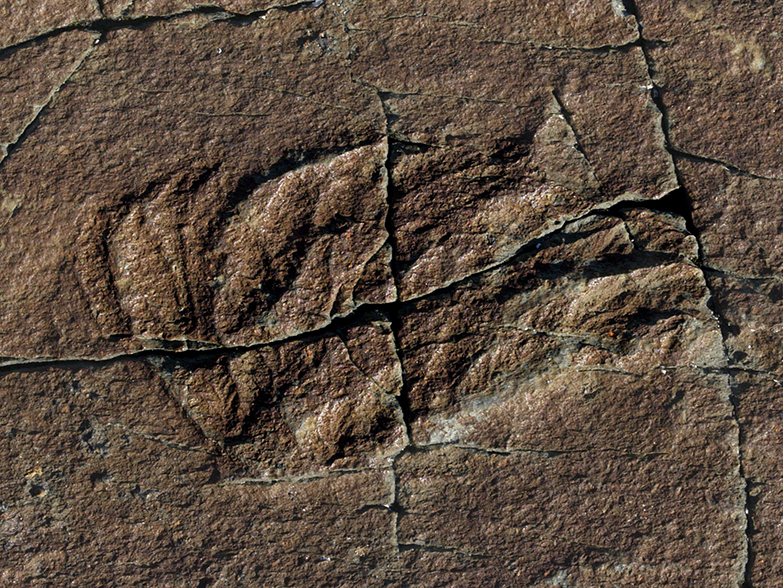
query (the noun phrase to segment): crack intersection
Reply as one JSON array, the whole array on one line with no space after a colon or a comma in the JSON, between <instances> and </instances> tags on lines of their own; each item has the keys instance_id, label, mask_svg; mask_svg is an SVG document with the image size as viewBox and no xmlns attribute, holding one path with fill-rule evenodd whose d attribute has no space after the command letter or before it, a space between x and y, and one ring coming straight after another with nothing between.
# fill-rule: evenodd
<instances>
[{"instance_id":1,"label":"crack intersection","mask_svg":"<svg viewBox=\"0 0 783 588\"><path fill-rule=\"evenodd\" d=\"M639 46L643 54L650 83L650 99L660 114L660 129L674 172L678 187L654 199L640 201L635 195L624 194L609 202L602 203L579 215L562 215L550 227L530 236L505 258L428 291L402 300L400 296L402 281L393 215L395 203L392 153L396 144L436 149L440 146L415 144L394 136L391 127L393 115L386 103L388 96L416 95L386 91L358 79L353 81L372 88L377 94L384 117L386 217L383 224L391 256L389 267L394 288L394 298L391 302L359 304L341 316L333 316L321 327L275 340L228 346L209 342L190 342L186 339L156 341L163 349L149 349L97 358L0 358L0 374L57 368L73 370L90 369L129 360L152 361L162 358L184 358L205 359L263 349L295 341L310 341L336 334L344 344L351 364L364 373L352 357L340 330L381 313L390 323L393 349L400 371L400 392L396 399L405 433L405 444L391 459L392 466L346 469L277 478L234 478L221 481L222 486L262 485L269 486L281 483L298 483L368 471L386 471L389 478L391 504L367 504L359 510L380 509L391 513L392 544L398 552L417 550L461 555L473 558L487 558L450 547L440 547L400 541L400 518L406 514L400 503L399 461L408 454L450 447L472 452L503 455L530 453L551 457L574 453L606 452L643 458L653 458L667 453L637 454L623 448L589 448L563 451L482 447L453 443L416 444L413 439L412 426L414 418L407 375L400 341L403 330L402 314L411 303L452 291L461 284L511 264L527 252L538 248L547 239L557 235L570 225L592 217L615 214L622 209L646 209L667 212L684 219L687 231L696 239L698 257L695 265L701 272L709 297L708 306L721 330L725 367L702 370L728 375L728 389L737 440L737 473L743 486L741 499L745 515L744 553L740 553L741 588L750 588L755 555L753 548L755 498L750 493L756 483L746 475L743 448L745 439L739 416L740 399L734 372L745 371L771 377L777 384L783 386L773 373L747 369L733 364L727 349L728 321L718 310L707 274L720 271L710 267L706 260L701 235L693 219L691 199L680 181L677 165L677 157L721 165L733 173L764 180L783 181L753 174L725 162L689 153L671 145L668 114L661 91L655 84L654 64L647 51L650 41L644 40L635 0L624 0L623 5L628 14L637 18L638 39L626 45L601 47L592 49L569 47L560 49L592 51L621 50ZM68 31L81 30L95 33L97 42L111 31L178 19L197 14L220 20L247 22L259 19L274 9L288 12L321 6L322 0L275 6L247 14L233 13L214 6L203 6L165 16L106 19L103 0L95 0L103 18L59 28L0 50L0 54ZM270 170L269 177L249 174L241 179L232 193L230 214L262 183L286 173L291 162L282 162L279 169ZM31 132L56 95L82 66L94 49L90 47L65 79L51 94L0 160L0 165ZM575 148L589 162L560 95L554 90L552 95L576 140ZM201 451L126 429L132 433L175 449ZM677 369L679 366L655 366L651 370ZM304 153L301 158L309 166L312 154ZM364 374L380 390L387 392L371 376ZM503 102L462 96L464 100ZM251 116L234 113L213 116ZM127 13L133 4L132 0L122 13ZM615 373L640 376L619 370ZM110 422L111 426L126 428ZM172 348L184 345L185 349Z\"/></svg>"},{"instance_id":2,"label":"crack intersection","mask_svg":"<svg viewBox=\"0 0 783 588\"><path fill-rule=\"evenodd\" d=\"M524 243L502 260L485 266L465 276L449 281L434 289L402 300L376 303L361 303L343 315L331 317L329 322L318 328L261 342L250 342L240 345L224 345L217 342L203 341L193 341L186 338L153 340L157 348L146 348L136 351L112 354L102 357L70 357L50 358L0 357L0 373L21 369L30 370L51 366L73 369L90 366L114 363L126 359L142 359L158 356L185 357L210 356L241 353L294 341L312 340L333 332L345 325L361 320L369 314L379 312L392 315L405 307L420 300L438 296L474 279L516 262L520 256L538 249L544 241L559 234L568 226L596 216L603 216L619 208L648 208L648 202L618 197L615 201L601 204L581 215L562 219L553 227L532 238ZM184 345L185 349L173 348Z\"/></svg>"}]
</instances>

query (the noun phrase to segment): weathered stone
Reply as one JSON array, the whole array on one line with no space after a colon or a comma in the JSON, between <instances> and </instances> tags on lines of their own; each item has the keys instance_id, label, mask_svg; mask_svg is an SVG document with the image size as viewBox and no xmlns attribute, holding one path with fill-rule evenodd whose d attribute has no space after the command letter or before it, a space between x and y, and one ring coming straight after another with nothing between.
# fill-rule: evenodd
<instances>
[{"instance_id":1,"label":"weathered stone","mask_svg":"<svg viewBox=\"0 0 783 588\"><path fill-rule=\"evenodd\" d=\"M783 488L783 483L778 479L769 479L756 486L753 482L749 487L748 507L752 521L752 526L749 532L749 538L751 550L751 557L748 564L750 572L748 574L752 586L762 586L772 588L778 588L783 585L781 579L783 572L783 563L780 556L780 545L783 538L780 521L783 516L783 503L780 499ZM779 459L779 454L777 450L773 455Z\"/></svg>"},{"instance_id":2,"label":"weathered stone","mask_svg":"<svg viewBox=\"0 0 783 588\"><path fill-rule=\"evenodd\" d=\"M780 104L783 99L783 79L775 66L783 57L783 45L778 32L783 22L783 12L773 3L702 2L696 1L681 2L640 0L637 4L643 26L641 31L646 39L666 41L650 44L647 51L652 61L655 78L668 114L669 136L674 146L690 153L719 160L763 176L783 178L783 152L777 132Z\"/></svg>"},{"instance_id":3,"label":"weathered stone","mask_svg":"<svg viewBox=\"0 0 783 588\"><path fill-rule=\"evenodd\" d=\"M773 376L736 371L733 375L737 407L737 417L742 433L742 454L743 474L748 483L750 528L749 534L751 553L749 576L754 586L780 586L783 575L783 560L780 556L780 546L783 535L780 524L783 508L780 496L783 489L783 477L780 470L781 448L783 441L783 422L781 418L783 406L783 384Z\"/></svg>"},{"instance_id":4,"label":"weathered stone","mask_svg":"<svg viewBox=\"0 0 783 588\"><path fill-rule=\"evenodd\" d=\"M778 236L783 225L780 207L780 182L756 177L719 165L690 158L676 158L680 178L691 200L693 223L700 236L703 264L708 268L707 277L715 310L722 320L724 343L729 364L732 369L732 392L740 431L742 472L747 483L750 551L746 575L749 586L777 586L783 561L778 555L780 540L778 526L782 509L777 497L782 484L776 469L781 457L778 438L780 426L776 411L783 395L777 382L783 379L783 335L783 290L780 283L783 255Z\"/></svg>"},{"instance_id":5,"label":"weathered stone","mask_svg":"<svg viewBox=\"0 0 783 588\"><path fill-rule=\"evenodd\" d=\"M431 1L402 0L397 2L341 0L326 2L328 9L341 12L351 28L360 33L376 33L379 44L386 44L391 38L395 43L417 37L428 30L431 38L441 31L450 33L439 40L447 44L466 33L488 44L501 44L590 49L625 45L638 40L638 31L635 19L610 1L590 0L570 5L539 0L480 2L465 3L459 0ZM453 63L454 55L440 49L428 51L432 60L447 58L441 64ZM484 71L484 76L495 75L490 71Z\"/></svg>"},{"instance_id":6,"label":"weathered stone","mask_svg":"<svg viewBox=\"0 0 783 588\"><path fill-rule=\"evenodd\" d=\"M670 158L664 149L659 124L660 115L650 97L650 81L643 52L635 46L624 50L587 51L535 48L529 46L488 42L479 28L454 26L431 19L380 19L372 29L359 28L350 37L355 46L349 58L353 75L378 90L385 102L392 136L419 143L443 146L471 145L486 152L513 141L529 144L538 130L565 143L561 151L577 143L607 193L616 196L629 191L652 199L676 185ZM554 129L540 129L555 114L563 117L572 130L562 129L562 122L553 121ZM443 38L443 45L433 52L432 36Z\"/></svg>"},{"instance_id":7,"label":"weathered stone","mask_svg":"<svg viewBox=\"0 0 783 588\"><path fill-rule=\"evenodd\" d=\"M3 98L3 107L0 113L0 163L5 157L9 146L15 144L35 120L39 114L59 88L81 63L91 49L96 36L88 33L74 31L36 43L5 51L0 57L0 94ZM14 204L6 202L2 205L4 214L11 214Z\"/></svg>"},{"instance_id":8,"label":"weathered stone","mask_svg":"<svg viewBox=\"0 0 783 588\"><path fill-rule=\"evenodd\" d=\"M490 584L534 586L559 585L626 585L681 586L691 582L696 585L737 586L741 577L743 543L736 530L743 517L742 490L734 476L736 444L730 441L737 429L729 420L713 418L704 429L696 430L658 454L636 455L629 452L583 452L549 455L530 452L499 454L459 448L440 448L408 453L397 462L400 546L439 552L435 565L425 561L423 568L441 578L423 585L477 585L492 579ZM410 556L416 566L411 581L418 584L419 561Z\"/></svg>"},{"instance_id":9,"label":"weathered stone","mask_svg":"<svg viewBox=\"0 0 783 588\"><path fill-rule=\"evenodd\" d=\"M664 213L642 208L627 208L619 211L624 220L631 239L636 247L646 251L666 253L677 253L687 260L694 264L699 263L699 244L696 238L688 229L686 219L671 213Z\"/></svg>"},{"instance_id":10,"label":"weathered stone","mask_svg":"<svg viewBox=\"0 0 783 588\"><path fill-rule=\"evenodd\" d=\"M19 203L5 225L3 268L9 277L2 285L1 355L30 358L48 356L99 356L155 346L157 340L244 344L280 338L324 325L362 302L384 302L394 299L386 243L385 142L381 140L382 114L376 97L341 74L340 57L302 39L306 26L335 22L326 12L273 13L267 20L243 24L211 21L196 17L110 33L41 115L37 129L2 165L0 180L5 199ZM33 237L45 229L48 240Z\"/></svg>"},{"instance_id":11,"label":"weathered stone","mask_svg":"<svg viewBox=\"0 0 783 588\"><path fill-rule=\"evenodd\" d=\"M408 305L402 313L399 336L401 356L407 376L413 435L415 442L461 442L501 448L572 449L580 447L624 447L652 415L693 388L714 402L708 385L681 379L677 368L693 366L719 368L725 365L720 328L706 304L710 296L701 272L679 256L636 250L622 221L608 217L576 223L532 248L530 252L494 271L461 283L446 293L434 295ZM649 399L653 408L640 401L646 391L665 389L666 393ZM596 437L592 422L606 424L608 438ZM730 415L727 401L721 410Z\"/></svg>"},{"instance_id":12,"label":"weathered stone","mask_svg":"<svg viewBox=\"0 0 783 588\"><path fill-rule=\"evenodd\" d=\"M773 275L783 275L783 245L779 238L783 228L783 211L780 206L783 186L780 182L764 180L733 172L719 165L678 158L677 167L692 204L694 223L699 233L705 262L709 267L747 277L763 277Z\"/></svg>"},{"instance_id":13,"label":"weathered stone","mask_svg":"<svg viewBox=\"0 0 783 588\"><path fill-rule=\"evenodd\" d=\"M42 0L35 2L26 2L9 0L0 4L0 49L22 42L60 27L64 27L99 17L98 4L92 0L69 0L65 2L58 0Z\"/></svg>"},{"instance_id":14,"label":"weathered stone","mask_svg":"<svg viewBox=\"0 0 783 588\"><path fill-rule=\"evenodd\" d=\"M76 0L59 4L17 2L0 15L0 272L0 503L0 585L291 586L781 586L780 530L781 274L780 149L776 128L780 8L768 3L584 0L571 4L542 1L221 0L199 5L187 0Z\"/></svg>"},{"instance_id":15,"label":"weathered stone","mask_svg":"<svg viewBox=\"0 0 783 588\"><path fill-rule=\"evenodd\" d=\"M351 326L342 333L322 337L312 341L291 342L234 355L188 360L156 359L175 396L207 437L244 465L248 473L269 478L293 474L307 474L330 468L379 466L403 448L406 442L405 427L396 397L401 389L401 373L388 323L380 321Z\"/></svg>"},{"instance_id":16,"label":"weathered stone","mask_svg":"<svg viewBox=\"0 0 783 588\"><path fill-rule=\"evenodd\" d=\"M393 145L391 202L400 292L403 299L419 296L505 260L526 243L591 210L608 207L621 200L658 199L678 186L670 157L665 150L659 113L650 96L647 67L641 50L581 52L487 42L482 28L454 27L437 19L389 19L368 30L359 22L352 38L357 45L350 62L354 77L374 87L385 104ZM433 33L447 40L448 45L433 55L431 41Z\"/></svg>"},{"instance_id":17,"label":"weathered stone","mask_svg":"<svg viewBox=\"0 0 783 588\"><path fill-rule=\"evenodd\" d=\"M353 76L374 71L342 32L334 12L305 10L289 14L276 11L250 24L197 17L111 32L42 116L37 130L0 172L6 198L22 203L9 230L8 252L18 284L36 284L35 291L9 286L5 300L27 299L26 309L9 303L4 310L6 332L23 328L34 337L7 341L0 352L9 357L104 355L158 345L157 340L241 345L277 339L320 327L362 302L389 302L395 295L389 272L390 250L386 247L384 146L379 142L377 96L368 87L349 81L339 56L349 57ZM574 216L624 197L657 197L674 186L669 160L654 129L657 114L645 92L606 82L635 76L642 86L646 72L640 51L613 53L612 59L575 59L571 54L498 45L482 65L526 55L527 68L545 72L537 87L526 92L533 100L518 128L505 130L494 154L472 148L444 148L440 183L425 190L466 189L463 158L473 151L472 175L489 176L499 171L510 176L489 200L485 194L497 188L489 177L472 190L472 200L452 215L455 222L479 208L492 208L469 228L477 237L446 244L445 250L461 256L454 260L432 244L457 228L446 224L418 239L406 238L421 220L409 219L414 212L431 223L450 212L437 210L438 194L420 211L405 204L420 199L416 187L403 185L422 162L400 163L400 196L393 223L399 227L400 267L415 266L410 278L401 282L404 293L418 294L506 258L525 242ZM267 224L283 221L253 208L275 199L278 211L301 210L293 235L281 240L270 239ZM636 143L652 157L629 176L610 140L623 132L622 144ZM33 218L57 227L57 236L44 253L26 245ZM590 113L593 104L618 103L618 128L604 134ZM317 165L283 174L301 161L319 157L334 157L328 172ZM66 208L47 197L53 190L76 199ZM307 30L328 31L328 51L310 35ZM587 89L585 64L591 75L608 79ZM44 180L19 172L24 169L48 169ZM546 73L557 62L564 72L557 81ZM282 107L289 110L282 120L269 117ZM274 44L278 64L263 52ZM247 91L252 83L266 89L255 95ZM514 137L532 130L532 138L519 142ZM342 173L354 178L354 185L344 185ZM247 234L248 223L257 225L255 234ZM67 165L76 156L80 166Z\"/></svg>"},{"instance_id":18,"label":"weathered stone","mask_svg":"<svg viewBox=\"0 0 783 588\"><path fill-rule=\"evenodd\" d=\"M565 218L574 217L601 202L600 188L583 156L572 146L570 153L576 173L571 176L572 183L583 181L581 185L568 188L546 180L546 173L538 170L533 158L525 153L530 147L511 143L488 155L471 148L440 149L420 154L399 152L393 159L391 217L394 228L395 260L401 298L407 299L431 292L473 273L505 261L536 237L555 229ZM567 145L559 144L562 160L568 161ZM565 125L564 119L558 115L555 120Z\"/></svg>"},{"instance_id":19,"label":"weathered stone","mask_svg":"<svg viewBox=\"0 0 783 588\"><path fill-rule=\"evenodd\" d=\"M708 279L714 294L714 304L719 315L723 317L725 324L725 345L732 366L761 371L771 371L783 378L783 303L783 287L777 279L738 279L718 274L711 274Z\"/></svg>"},{"instance_id":20,"label":"weathered stone","mask_svg":"<svg viewBox=\"0 0 783 588\"><path fill-rule=\"evenodd\" d=\"M642 29L643 37L654 44L658 41L670 42L682 36L695 35L699 32L711 32L716 29L730 28L737 32L754 30L762 33L767 30L767 26L781 14L781 9L772 2L760 3L740 3L723 0L634 0L634 7Z\"/></svg>"},{"instance_id":21,"label":"weathered stone","mask_svg":"<svg viewBox=\"0 0 783 588\"><path fill-rule=\"evenodd\" d=\"M2 392L0 450L7 457L0 486L0 543L4 556L0 580L3 585L46 586L52 582L96 586L121 582L125 585L189 586L281 585L382 585L372 570L392 555L392 517L381 505L394 501L386 472L336 474L322 479L281 481L270 485L252 485L224 459L212 453L195 427L186 419L153 370L141 363L124 362L95 369L50 369L2 374L0 384Z\"/></svg>"},{"instance_id":22,"label":"weathered stone","mask_svg":"<svg viewBox=\"0 0 783 588\"><path fill-rule=\"evenodd\" d=\"M191 338L240 345L287 337L323 326L336 316L344 315L363 302L389 303L395 296L386 247L385 212L385 143L355 149L323 163L314 163L266 182L236 206L223 225L221 237L197 252L208 258L201 268L193 257L188 236L177 235L182 217L172 212L179 193L166 191L154 200L130 204L117 220L105 244L109 259L79 259L78 272L112 271L118 311L129 320L129 333L141 339L176 339L194 332ZM102 292L95 292L97 307L108 306L114 301ZM364 272L385 274L385 280L367 283ZM220 217L213 213L207 221L218 222ZM368 297L356 297L357 290ZM96 241L102 235L90 235Z\"/></svg>"}]
</instances>

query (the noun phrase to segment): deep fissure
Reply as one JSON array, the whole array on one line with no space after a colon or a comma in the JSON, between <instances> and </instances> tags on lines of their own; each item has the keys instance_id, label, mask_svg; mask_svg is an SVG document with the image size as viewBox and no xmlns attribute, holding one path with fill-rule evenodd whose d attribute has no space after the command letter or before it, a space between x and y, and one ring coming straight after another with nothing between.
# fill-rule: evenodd
<instances>
[{"instance_id":1,"label":"deep fissure","mask_svg":"<svg viewBox=\"0 0 783 588\"><path fill-rule=\"evenodd\" d=\"M109 32L125 29L142 29L150 25L161 22L168 22L195 15L201 15L224 21L233 22L239 24L249 23L261 19L272 11L279 11L289 13L308 8L317 9L322 6L308 0L287 5L276 5L263 9L246 13L232 12L215 5L202 4L179 12L150 16L145 15L132 17L122 15L117 18L108 18L104 17L86 21L78 21L64 26L58 27L13 44L0 48L0 60L8 53L23 48L70 31L81 31L97 33L103 35Z\"/></svg>"},{"instance_id":2,"label":"deep fissure","mask_svg":"<svg viewBox=\"0 0 783 588\"><path fill-rule=\"evenodd\" d=\"M242 353L266 347L273 347L290 342L315 340L334 331L364 320L367 315L380 312L390 317L401 312L408 306L420 300L437 297L481 276L516 262L522 257L532 254L550 239L562 239L563 229L574 223L596 216L605 216L613 211L635 208L651 209L650 204L657 201L644 201L631 200L619 202L608 209L591 211L575 219L566 221L558 228L519 247L515 253L499 263L484 267L470 274L424 294L390 302L361 304L346 315L333 317L328 324L308 331L267 341L253 342L243 345L226 346L216 342L181 339L150 339L149 342L160 347L148 348L133 352L94 358L74 357L44 359L19 357L0 357L0 361L6 362L0 366L0 373L18 370L30 371L48 367L75 369L98 365L106 365L129 359L142 359L159 356L169 356L173 358L189 358L208 357ZM662 261L671 257L666 253L649 252L650 260L642 265L655 264L658 257ZM657 210L672 211L666 204L664 208L651 208ZM566 240L574 240L574 236L567 236ZM187 349L175 349L184 345Z\"/></svg>"},{"instance_id":3,"label":"deep fissure","mask_svg":"<svg viewBox=\"0 0 783 588\"><path fill-rule=\"evenodd\" d=\"M729 398L732 405L732 416L737 428L738 473L743 483L743 507L745 519L745 550L743 566L741 571L742 581L740 588L752 588L752 568L755 561L752 539L754 531L753 521L755 504L750 501L750 483L745 475L743 455L743 431L738 416L739 397L731 375L731 360L726 347L727 333L727 321L721 314L715 303L715 296L705 271L705 263L704 248L700 232L694 221L692 213L693 205L681 179L677 165L677 157L684 157L712 163L719 163L735 173L754 176L734 166L684 152L673 145L670 136L670 126L668 112L664 100L665 88L659 88L655 82L655 65L648 52L648 45L654 42L644 39L643 26L635 0L622 0L625 10L636 19L640 47L646 63L650 85L650 98L661 114L661 130L664 136L666 148L672 158L675 176L680 187L663 198L659 200L658 209L675 214L685 219L686 227L696 240L698 256L697 265L702 273L709 296L708 305L720 328L724 355L728 367L722 370L728 377Z\"/></svg>"}]
</instances>

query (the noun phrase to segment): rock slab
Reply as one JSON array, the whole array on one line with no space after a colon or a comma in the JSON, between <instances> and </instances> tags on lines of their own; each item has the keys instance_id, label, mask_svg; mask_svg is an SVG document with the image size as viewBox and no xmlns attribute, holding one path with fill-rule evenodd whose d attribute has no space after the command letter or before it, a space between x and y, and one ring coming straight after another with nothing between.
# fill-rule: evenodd
<instances>
[{"instance_id":1,"label":"rock slab","mask_svg":"<svg viewBox=\"0 0 783 588\"><path fill-rule=\"evenodd\" d=\"M780 521L781 300L779 87L780 11L772 3L688 2L433 2L220 0L205 6L179 0L22 2L0 11L0 350L0 572L2 585L241 586L699 586L720 587L781 586Z\"/></svg>"}]
</instances>

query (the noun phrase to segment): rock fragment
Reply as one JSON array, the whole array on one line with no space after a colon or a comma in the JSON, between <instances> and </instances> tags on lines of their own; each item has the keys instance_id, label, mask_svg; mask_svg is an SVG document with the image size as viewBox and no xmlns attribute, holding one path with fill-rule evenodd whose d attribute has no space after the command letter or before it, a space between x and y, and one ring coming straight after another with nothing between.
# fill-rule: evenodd
<instances>
[{"instance_id":1,"label":"rock fragment","mask_svg":"<svg viewBox=\"0 0 783 588\"><path fill-rule=\"evenodd\" d=\"M285 337L324 325L362 302L386 302L394 298L386 239L386 178L382 115L375 96L349 79L338 56L300 39L306 27L336 26L328 13L299 12L246 23L216 22L196 16L110 32L42 114L36 129L0 168L0 182L5 200L21 203L4 226L4 267L10 277L1 287L0 331L5 335L0 355L27 358L88 356L99 357L162 345L247 344ZM281 211L295 209L298 215L289 219ZM43 231L49 236L45 241L33 237Z\"/></svg>"},{"instance_id":2,"label":"rock fragment","mask_svg":"<svg viewBox=\"0 0 783 588\"><path fill-rule=\"evenodd\" d=\"M6 51L0 54L0 93L3 97L3 108L0 114L0 162L5 158L9 146L14 145L34 122L39 114L46 106L60 87L79 66L90 51L95 37L89 33L73 31L35 43Z\"/></svg>"},{"instance_id":3,"label":"rock fragment","mask_svg":"<svg viewBox=\"0 0 783 588\"><path fill-rule=\"evenodd\" d=\"M265 484L250 483L228 460L214 454L196 427L189 423L152 368L142 362L126 362L91 369L50 369L1 374L0 451L14 459L7 461L0 484L0 544L5 554L0 583L38 585L57 577L61 582L91 585L112 584L121 573L124 583L177 585L187 569L189 580L215 586L236 586L243 582L335 586L349 584L378 586L391 554L392 515L381 506L392 501L387 474L383 471L348 473L310 480L286 480Z\"/></svg>"},{"instance_id":4,"label":"rock fragment","mask_svg":"<svg viewBox=\"0 0 783 588\"><path fill-rule=\"evenodd\" d=\"M711 292L714 310L721 320L728 365L730 369L735 415L740 428L742 473L747 493L749 555L746 576L750 585L772 585L783 569L783 562L778 553L779 538L777 528L783 509L776 497L781 482L773 464L783 459L778 442L780 423L776 411L782 399L783 363L783 287L781 283L783 258L779 237L783 223L779 206L781 190L780 181L760 178L717 164L690 158L678 158L677 164L683 184L691 200L693 221L702 247L702 260Z\"/></svg>"},{"instance_id":5,"label":"rock fragment","mask_svg":"<svg viewBox=\"0 0 783 588\"><path fill-rule=\"evenodd\" d=\"M466 572L473 582L546 586L554 580L576 584L629 583L673 586L691 580L706 584L729 585L742 575L744 552L744 484L738 475L738 428L733 420L728 376L710 373L726 366L720 329L708 306L709 292L701 271L693 266L694 238L666 214L648 210L575 222L505 265L403 306L400 322L400 354L406 374L413 439L420 447L398 459L399 542L415 569L443 569L452 582ZM662 241L649 240L639 228L643 218L653 227L670 227ZM681 529L677 513L686 500L693 518ZM704 565L720 552L721 567ZM722 498L704 502L704 492Z\"/></svg>"},{"instance_id":6,"label":"rock fragment","mask_svg":"<svg viewBox=\"0 0 783 588\"><path fill-rule=\"evenodd\" d=\"M651 99L648 71L642 50L636 47L590 51L562 48L587 42L572 31L573 38L535 42L525 36L531 13L484 8L456 23L448 12L460 12L448 3L426 8L385 7L380 14L371 14L363 3L348 7L345 18L352 28L351 75L374 89L385 108L392 145L390 194L399 287L402 299L417 297L505 260L524 244L593 209L607 208L619 200L659 199L677 186L671 159L665 150L658 109ZM516 30L514 42L498 41L500 31ZM559 8L549 4L532 13L542 15ZM607 21L626 22L615 14ZM436 48L432 43L433 36L442 40ZM611 45L606 38L597 45Z\"/></svg>"},{"instance_id":7,"label":"rock fragment","mask_svg":"<svg viewBox=\"0 0 783 588\"><path fill-rule=\"evenodd\" d=\"M379 44L385 44L400 37L410 40L427 30L431 37L442 31L452 33L444 37L441 42L448 42L467 33L489 44L500 44L589 49L628 45L638 39L638 31L634 17L612 3L593 0L567 5L539 0L476 2L466 5L459 0L433 1L415 1L407 0L396 2L343 0L324 4L330 9L342 12L350 26L360 32L377 32Z\"/></svg>"},{"instance_id":8,"label":"rock fragment","mask_svg":"<svg viewBox=\"0 0 783 588\"><path fill-rule=\"evenodd\" d=\"M742 453L743 471L747 484L749 519L748 537L750 542L749 575L754 586L774 586L783 572L783 562L779 556L779 547L782 537L779 523L783 510L780 498L783 482L780 472L780 447L783 440L783 423L780 418L783 401L781 380L776 375L739 371L733 372L734 392L737 403L737 417L743 436Z\"/></svg>"},{"instance_id":9,"label":"rock fragment","mask_svg":"<svg viewBox=\"0 0 783 588\"><path fill-rule=\"evenodd\" d=\"M381 465L406 445L405 427L397 399L401 386L401 373L389 324L379 320L350 327L341 334L327 335L311 341L297 341L210 359L181 360L161 358L155 361L174 395L205 436L243 464L248 475L276 478L286 475L302 475L337 468L356 468Z\"/></svg>"},{"instance_id":10,"label":"rock fragment","mask_svg":"<svg viewBox=\"0 0 783 588\"><path fill-rule=\"evenodd\" d=\"M447 291L412 302L401 314L400 349L409 389L413 439L420 443L457 442L504 449L524 448L549 449L568 439L568 449L595 445L626 446L630 441L598 441L588 423L601 422L607 425L607 434L633 434L659 409L648 406L635 394L670 387L677 369L695 367L722 368L725 364L720 328L707 306L709 295L702 273L680 256L636 250L622 221L607 217L575 223L501 268L457 284ZM686 382L668 392L675 398L691 385ZM670 401L661 398L653 403L661 407ZM636 426L627 421L639 418Z\"/></svg>"},{"instance_id":11,"label":"rock fragment","mask_svg":"<svg viewBox=\"0 0 783 588\"><path fill-rule=\"evenodd\" d=\"M58 0L42 0L35 2L4 2L0 7L0 50L7 47L27 41L38 35L43 35L55 29L66 27L95 19L100 16L97 3L92 0L70 0L64 3Z\"/></svg>"},{"instance_id":12,"label":"rock fragment","mask_svg":"<svg viewBox=\"0 0 783 588\"><path fill-rule=\"evenodd\" d=\"M639 1L638 6L643 36L651 42L647 49L658 88L667 113L669 137L674 147L696 155L721 161L758 175L777 178L783 178L782 153L777 131L783 88L783 80L775 65L783 55L779 32L783 15L776 4Z\"/></svg>"},{"instance_id":13,"label":"rock fragment","mask_svg":"<svg viewBox=\"0 0 783 588\"><path fill-rule=\"evenodd\" d=\"M692 214L703 247L705 262L710 268L744 277L755 278L783 275L783 247L778 236L783 228L783 215L779 203L783 188L780 182L761 179L733 172L720 165L684 159L678 159L677 163L683 183L692 202Z\"/></svg>"},{"instance_id":14,"label":"rock fragment","mask_svg":"<svg viewBox=\"0 0 783 588\"><path fill-rule=\"evenodd\" d=\"M675 453L645 454L617 451L540 454L533 452L502 454L452 447L433 448L405 455L397 466L399 499L403 512L399 520L399 540L412 571L411 582L422 576L443 578L439 585L461 584L546 586L558 582L562 585L628 585L673 586L692 581L702 585L732 585L736 581L743 544L736 530L741 520L738 482L730 482L733 466L728 458L736 449L723 438L730 424L712 422L710 435L696 434ZM683 521L680 508L687 505L688 521ZM712 472L724 472L713 479Z\"/></svg>"},{"instance_id":15,"label":"rock fragment","mask_svg":"<svg viewBox=\"0 0 783 588\"><path fill-rule=\"evenodd\" d=\"M643 250L665 253L677 253L695 265L699 262L699 244L696 238L689 230L686 219L673 213L663 212L642 208L629 208L621 210L621 215L624 220L631 239L636 247Z\"/></svg>"},{"instance_id":16,"label":"rock fragment","mask_svg":"<svg viewBox=\"0 0 783 588\"><path fill-rule=\"evenodd\" d=\"M725 345L732 366L742 368L770 373L782 378L783 342L783 307L781 303L783 288L777 279L743 279L715 274L710 276L709 283L714 293L715 307L725 323Z\"/></svg>"}]
</instances>

